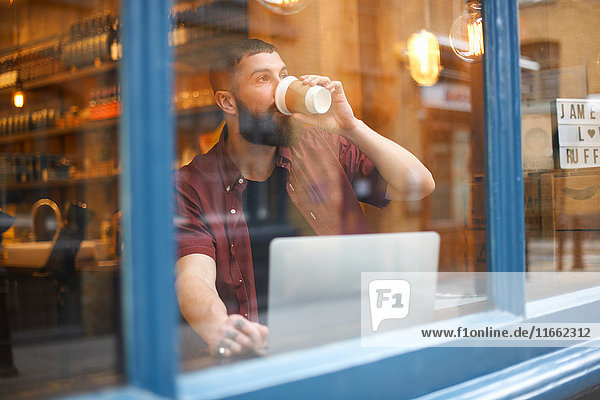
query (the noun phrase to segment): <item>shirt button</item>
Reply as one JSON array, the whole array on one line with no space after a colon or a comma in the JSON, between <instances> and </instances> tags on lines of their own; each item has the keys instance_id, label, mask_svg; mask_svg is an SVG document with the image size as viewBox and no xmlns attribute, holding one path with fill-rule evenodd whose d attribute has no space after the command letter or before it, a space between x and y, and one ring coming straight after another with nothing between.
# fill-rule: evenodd
<instances>
[{"instance_id":1,"label":"shirt button","mask_svg":"<svg viewBox=\"0 0 600 400\"><path fill-rule=\"evenodd\" d=\"M226 188L226 192L229 193L231 189L231 186L227 186Z\"/></svg>"},{"instance_id":2,"label":"shirt button","mask_svg":"<svg viewBox=\"0 0 600 400\"><path fill-rule=\"evenodd\" d=\"M230 212L231 214L235 214L236 212L236 210L235 209L231 209Z\"/></svg>"},{"instance_id":3,"label":"shirt button","mask_svg":"<svg viewBox=\"0 0 600 400\"><path fill-rule=\"evenodd\" d=\"M238 181L239 184L243 184L244 181L241 177Z\"/></svg>"},{"instance_id":4,"label":"shirt button","mask_svg":"<svg viewBox=\"0 0 600 400\"><path fill-rule=\"evenodd\" d=\"M238 283L239 282L241 285L243 283L243 279L239 279Z\"/></svg>"},{"instance_id":5,"label":"shirt button","mask_svg":"<svg viewBox=\"0 0 600 400\"><path fill-rule=\"evenodd\" d=\"M244 315L243 313L244 317L248 318L246 317L248 317L248 313L244 313Z\"/></svg>"}]
</instances>

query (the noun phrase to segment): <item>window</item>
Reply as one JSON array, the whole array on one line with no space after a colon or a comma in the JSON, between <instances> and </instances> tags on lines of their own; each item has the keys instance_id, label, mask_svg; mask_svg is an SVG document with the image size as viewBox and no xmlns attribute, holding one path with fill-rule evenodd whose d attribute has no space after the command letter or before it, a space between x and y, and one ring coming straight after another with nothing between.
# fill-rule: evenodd
<instances>
[{"instance_id":1,"label":"window","mask_svg":"<svg viewBox=\"0 0 600 400\"><path fill-rule=\"evenodd\" d=\"M566 271L597 272L596 256L598 245L597 207L598 165L592 157L596 151L594 139L597 127L593 118L598 107L598 79L597 46L587 39L595 34L594 27L584 22L596 11L590 2L581 1L564 8L562 2L543 3L521 8L520 14L521 50L527 62L522 65L523 93L523 157L527 243L527 271ZM592 274L579 283L581 287L594 286L596 282ZM572 274L564 274L564 286L569 286L567 280L578 279ZM578 26L578 30L562 29L553 22L560 20L564 22L559 26L568 27ZM579 109L580 113L571 113L572 109Z\"/></svg>"},{"instance_id":2,"label":"window","mask_svg":"<svg viewBox=\"0 0 600 400\"><path fill-rule=\"evenodd\" d=\"M0 211L2 223L2 256L0 270L1 380L0 397L38 398L118 384L123 381L121 323L120 268L122 251L119 188L121 170L119 137L120 115L119 83L120 33L119 5L117 1L11 2L0 5L2 32L0 42Z\"/></svg>"},{"instance_id":3,"label":"window","mask_svg":"<svg viewBox=\"0 0 600 400\"><path fill-rule=\"evenodd\" d=\"M211 117L211 106L200 100L203 81L194 77L205 65L177 61L198 54L187 50L197 42L201 29L184 29L197 23L184 3L123 1L123 56L120 73L123 101L120 142L121 164L120 189L124 248L121 277L123 284L123 353L127 384L100 396L162 397L229 397L237 395L313 397L316 390L321 397L379 397L393 392L396 396L410 398L426 395L452 397L469 393L497 395L500 380L508 398L535 392L563 398L583 392L595 378L598 353L594 348L576 346L559 350L543 348L422 348L411 350L362 348L357 338L262 358L256 358L209 369L199 357L183 354L181 367L174 348L181 329L187 325L175 315L173 218L171 192L173 171L211 141L197 140L218 127L219 119ZM379 231L391 230L398 215L411 221L405 230L448 229L442 239L446 266L470 266L480 261L491 271L517 271L488 282L489 310L434 322L441 327L472 323L502 324L569 316L597 323L598 295L596 287L526 303L524 282L525 214L528 224L536 220L524 207L522 161L519 152L520 103L519 64L534 65L519 57L517 2L488 0L485 7L486 59L480 73L480 105L482 111L471 122L464 107L468 99L475 104L474 90L446 87L441 91L411 90L424 103L406 111L397 125L416 119L415 125L427 133L426 141L420 136L400 139L442 180L441 190L423 201L398 206L398 213L387 219L385 212L367 208L367 217L374 220ZM411 22L422 18L427 29L460 14L462 1L442 6L433 0L414 10L401 3L350 1L327 13L303 14L325 3L314 1L301 13L287 19L266 13L259 2L218 2L223 13L247 8L250 32L277 32L273 39L296 49L297 20L301 28L333 22L363 26L363 32L390 29L413 31ZM337 62L347 54L343 46L336 46L335 53L316 51L317 57L296 57L300 71L315 64L324 70L337 68L352 81L369 83L351 88L351 93L362 93L356 104L363 104L363 94L377 95L378 74L393 69L393 57L381 49L394 39L384 37L364 51L372 51L356 70ZM475 247L460 240L462 229L487 233L487 245ZM402 63L394 65L400 77L383 73L384 81L398 79L403 90L414 86ZM448 78L462 82L474 75L443 61ZM474 180L470 169L458 164L460 157L486 173ZM386 117L386 110L362 110L360 118ZM340 29L306 30L314 36L331 36ZM456 359L477 360L465 368L457 368ZM424 108L432 108L437 119L417 114ZM384 53L390 62L370 69ZM440 38L442 61L449 48ZM470 219L474 212L485 213L486 219ZM338 16L366 16L359 22ZM435 109L441 98L444 105L453 109ZM396 95L383 84L388 99ZM184 354L186 342L187 329L181 337ZM210 26L226 37L218 23ZM482 127L480 136L474 135L474 125ZM443 160L456 160L444 170ZM483 224L476 230L468 225L474 222ZM198 2L192 9L214 3ZM202 371L178 373L179 368ZM528 380L532 370L543 372ZM385 5L390 15L378 14ZM351 30L348 38L363 36ZM400 24L393 12L403 16ZM482 151L468 153L474 146ZM544 38L527 43L546 42ZM419 218L429 225L418 225ZM446 36L448 24L440 35Z\"/></svg>"},{"instance_id":4,"label":"window","mask_svg":"<svg viewBox=\"0 0 600 400\"><path fill-rule=\"evenodd\" d=\"M215 351L230 352L226 346L218 346L215 331L204 327L212 325L187 302L201 287L211 291L229 314L237 314L270 327L269 354L275 353L277 337L294 335L295 343L286 342L288 349L303 348L360 335L360 330L347 321L334 322L334 316L348 314L335 306L337 298L350 292L326 284L327 279L344 283L363 253L376 247L382 249L360 267L363 272L380 271L386 258L399 257L400 244L386 246L377 242L358 251L365 238L346 249L343 238L330 243L321 255L319 238L327 235L435 231L440 235L439 265L421 266L414 255L412 261L398 261L392 268L439 272L483 272L487 269L483 95L483 63L460 59L451 47L465 47L464 38L452 43L448 37L454 21L465 11L461 1L443 1L436 8L417 1L397 5L357 3L349 7L345 1L311 2L301 12L281 15L255 1L176 2L169 14L173 25L168 37L174 53L173 116L176 124L177 164L182 167L176 187L177 257L182 260L199 255L208 256L216 275L215 289L188 284L196 276L184 274L178 281L181 314L182 369L186 370L215 365ZM377 132L360 132L371 140L387 137L399 145L402 163L388 168L391 159L372 153L373 161L366 156L369 147L347 132L328 129L309 130L310 125L276 111L273 99L279 82L288 76L300 77L309 73L341 81L345 95L355 115ZM408 46L409 38L424 34L424 28L436 44L429 60L438 71L429 83L417 75L413 58L424 48ZM249 38L267 42L246 42L249 51L239 50L235 73L220 83L210 71L224 50ZM256 146L263 144L261 127L275 121L295 133L290 143L272 141L266 171L257 160L265 160ZM472 280L460 290L440 278L436 308L453 296L457 299L479 295L481 311L485 309L485 291ZM309 236L284 252L297 255L278 258L274 238ZM297 317L282 323L273 307L278 307L275 295L293 304L280 313ZM314 328L301 330L300 315L313 315ZM430 196L427 184L430 170L437 188ZM437 252L437 242L429 245L428 253ZM359 291L360 273L352 278ZM228 337L219 341L237 347ZM326 116L337 112L334 92L334 106ZM386 141L385 150L397 145Z\"/></svg>"}]
</instances>

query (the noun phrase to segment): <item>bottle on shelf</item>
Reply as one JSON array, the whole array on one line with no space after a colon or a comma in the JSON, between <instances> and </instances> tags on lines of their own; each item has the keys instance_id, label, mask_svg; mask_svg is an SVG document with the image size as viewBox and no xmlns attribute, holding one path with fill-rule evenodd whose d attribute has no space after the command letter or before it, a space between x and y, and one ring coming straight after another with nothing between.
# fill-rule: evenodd
<instances>
[{"instance_id":1,"label":"bottle on shelf","mask_svg":"<svg viewBox=\"0 0 600 400\"><path fill-rule=\"evenodd\" d=\"M121 31L121 26L118 17L115 17L112 23L111 39L110 52L110 59L113 61L121 60L122 56Z\"/></svg>"}]
</instances>

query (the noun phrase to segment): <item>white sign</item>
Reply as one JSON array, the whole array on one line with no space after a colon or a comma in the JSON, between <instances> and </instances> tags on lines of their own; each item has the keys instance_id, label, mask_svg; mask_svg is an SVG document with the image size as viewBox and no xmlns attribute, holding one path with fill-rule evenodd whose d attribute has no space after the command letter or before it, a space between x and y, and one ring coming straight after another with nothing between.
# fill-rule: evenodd
<instances>
[{"instance_id":1,"label":"white sign","mask_svg":"<svg viewBox=\"0 0 600 400\"><path fill-rule=\"evenodd\" d=\"M600 167L600 100L578 99L556 99L556 119L558 130L558 136L560 167L564 169Z\"/></svg>"},{"instance_id":2,"label":"white sign","mask_svg":"<svg viewBox=\"0 0 600 400\"><path fill-rule=\"evenodd\" d=\"M600 123L597 125L559 125L558 130L559 146L600 146Z\"/></svg>"},{"instance_id":3,"label":"white sign","mask_svg":"<svg viewBox=\"0 0 600 400\"><path fill-rule=\"evenodd\" d=\"M557 115L557 121L559 125L568 124L576 125L587 124L598 125L600 122L600 100L588 100L584 99L580 100L574 99L556 99Z\"/></svg>"},{"instance_id":4,"label":"white sign","mask_svg":"<svg viewBox=\"0 0 600 400\"><path fill-rule=\"evenodd\" d=\"M560 163L560 167L563 169L568 169L583 168L596 167L600 166L600 146L596 147L559 147Z\"/></svg>"}]
</instances>

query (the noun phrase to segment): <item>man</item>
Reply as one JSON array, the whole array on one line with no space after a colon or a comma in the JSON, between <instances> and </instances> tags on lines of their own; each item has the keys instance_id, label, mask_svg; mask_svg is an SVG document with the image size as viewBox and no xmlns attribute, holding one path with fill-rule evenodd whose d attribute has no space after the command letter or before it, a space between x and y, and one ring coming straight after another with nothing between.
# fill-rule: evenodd
<instances>
[{"instance_id":1,"label":"man","mask_svg":"<svg viewBox=\"0 0 600 400\"><path fill-rule=\"evenodd\" d=\"M257 289L267 277L256 279L252 264L251 237L244 211L244 193L249 185L272 180L275 174L283 177L284 188L294 209L316 234L367 233L368 229L358 200L382 207L394 199L420 199L433 191L435 184L430 172L407 150L378 134L356 118L344 94L342 84L323 76L309 75L299 77L307 85L321 85L332 93L332 107L326 114L309 116L300 114L287 116L276 110L274 95L278 82L288 75L286 66L273 46L257 39L250 39L221 50L212 60L210 76L216 103L224 113L226 125L219 142L206 155L197 157L180 171L177 182L178 231L177 293L182 314L194 329L206 342L213 353L225 356L254 351L265 346L269 328L258 322Z\"/></svg>"}]
</instances>

